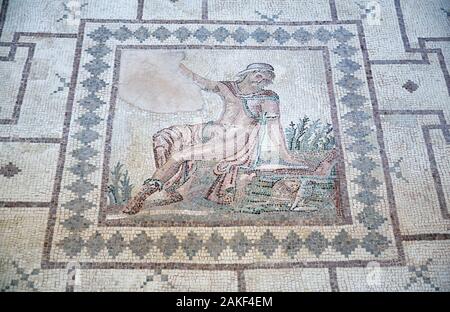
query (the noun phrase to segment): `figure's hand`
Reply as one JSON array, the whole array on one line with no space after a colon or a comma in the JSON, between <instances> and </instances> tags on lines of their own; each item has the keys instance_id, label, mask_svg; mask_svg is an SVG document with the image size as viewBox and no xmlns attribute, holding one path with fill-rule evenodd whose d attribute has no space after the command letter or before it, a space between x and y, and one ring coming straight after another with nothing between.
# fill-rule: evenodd
<instances>
[{"instance_id":1,"label":"figure's hand","mask_svg":"<svg viewBox=\"0 0 450 312\"><path fill-rule=\"evenodd\" d=\"M206 79L195 73L185 66L184 64L180 62L179 67L180 71L183 75L191 80L203 90L210 91L218 92L217 82Z\"/></svg>"},{"instance_id":2,"label":"figure's hand","mask_svg":"<svg viewBox=\"0 0 450 312\"><path fill-rule=\"evenodd\" d=\"M181 61L185 60L186 56L186 52L182 51L180 53L180 61Z\"/></svg>"},{"instance_id":3,"label":"figure's hand","mask_svg":"<svg viewBox=\"0 0 450 312\"><path fill-rule=\"evenodd\" d=\"M184 64L180 62L179 64L179 68L182 74L188 78L193 79L193 77L192 73Z\"/></svg>"},{"instance_id":4,"label":"figure's hand","mask_svg":"<svg viewBox=\"0 0 450 312\"><path fill-rule=\"evenodd\" d=\"M186 53L184 51L180 51L176 53L176 61L178 65L178 68L181 69L182 72L186 73L187 68L184 66L183 62L186 58Z\"/></svg>"}]
</instances>

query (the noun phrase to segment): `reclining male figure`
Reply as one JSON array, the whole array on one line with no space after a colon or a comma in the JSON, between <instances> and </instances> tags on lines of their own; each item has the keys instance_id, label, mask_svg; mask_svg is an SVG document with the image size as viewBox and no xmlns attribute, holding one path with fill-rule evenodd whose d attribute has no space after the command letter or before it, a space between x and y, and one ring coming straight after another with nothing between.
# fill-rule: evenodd
<instances>
[{"instance_id":1,"label":"reclining male figure","mask_svg":"<svg viewBox=\"0 0 450 312\"><path fill-rule=\"evenodd\" d=\"M218 120L200 124L175 126L162 130L154 136L154 149L157 168L152 177L146 180L140 191L128 203L122 212L129 214L134 214L140 211L143 207L145 200L154 193L165 189L172 202L181 201L182 197L176 190L187 169L186 165L198 161L215 161L214 173L217 177L207 194L206 198L220 204L229 204L233 202L237 176L239 168L253 168L257 165L260 155L262 132L269 137L282 163L304 168L312 168L306 157L289 153L280 122L279 97L275 92L263 88L272 83L275 77L274 69L270 64L262 63L253 63L248 65L246 69L238 73L236 81L212 81L192 72L184 64L180 64L180 71L203 90L216 93L220 96L223 102L224 109L222 114Z\"/></svg>"}]
</instances>

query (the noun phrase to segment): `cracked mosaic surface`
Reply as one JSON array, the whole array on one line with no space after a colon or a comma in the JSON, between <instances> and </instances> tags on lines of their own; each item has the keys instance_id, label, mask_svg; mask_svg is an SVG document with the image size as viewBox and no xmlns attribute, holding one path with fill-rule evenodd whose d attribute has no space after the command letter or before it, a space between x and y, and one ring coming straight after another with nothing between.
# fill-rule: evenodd
<instances>
[{"instance_id":1,"label":"cracked mosaic surface","mask_svg":"<svg viewBox=\"0 0 450 312\"><path fill-rule=\"evenodd\" d=\"M3 82L0 92L0 291L450 291L450 184L449 67L450 51L449 2L442 0L419 2L399 0L354 1L180 1L76 1L0 1L0 77Z\"/></svg>"}]
</instances>

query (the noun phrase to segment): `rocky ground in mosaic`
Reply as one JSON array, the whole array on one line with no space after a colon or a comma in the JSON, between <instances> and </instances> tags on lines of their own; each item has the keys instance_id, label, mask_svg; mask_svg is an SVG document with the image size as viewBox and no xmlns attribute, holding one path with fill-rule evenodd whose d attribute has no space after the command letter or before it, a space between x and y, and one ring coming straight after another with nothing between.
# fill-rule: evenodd
<instances>
[{"instance_id":1,"label":"rocky ground in mosaic","mask_svg":"<svg viewBox=\"0 0 450 312\"><path fill-rule=\"evenodd\" d=\"M275 0L253 1L203 0L0 0L0 291L228 291L450 291L450 2L446 0Z\"/></svg>"}]
</instances>

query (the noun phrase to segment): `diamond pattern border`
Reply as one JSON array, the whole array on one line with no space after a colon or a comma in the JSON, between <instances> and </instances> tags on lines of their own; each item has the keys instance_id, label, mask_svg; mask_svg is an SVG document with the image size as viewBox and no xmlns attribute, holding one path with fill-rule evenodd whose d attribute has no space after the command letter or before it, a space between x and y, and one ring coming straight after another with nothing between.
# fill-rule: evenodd
<instances>
[{"instance_id":1,"label":"diamond pattern border","mask_svg":"<svg viewBox=\"0 0 450 312\"><path fill-rule=\"evenodd\" d=\"M67 148L65 168L53 232L53 241L49 257L51 262L64 262L73 259L82 262L97 262L164 263L169 262L207 264L242 264L258 262L262 264L329 261L351 261L390 260L398 258L389 210L371 106L357 26L349 24L333 25L287 25L283 26L183 24L113 23L98 23L91 21L82 23L85 35L83 39L80 58L80 66ZM345 148L346 176L355 178L346 182L354 192L349 196L354 225L327 227L314 226L308 227L277 226L241 227L149 228L139 229L124 227L109 229L97 225L101 193L101 183L106 123L109 117L111 96L115 92L112 69L115 59L114 51L117 45L177 45L184 44L227 46L236 44L272 48L285 45L302 46L327 46L330 51L329 60L332 70L342 144Z\"/></svg>"}]
</instances>

